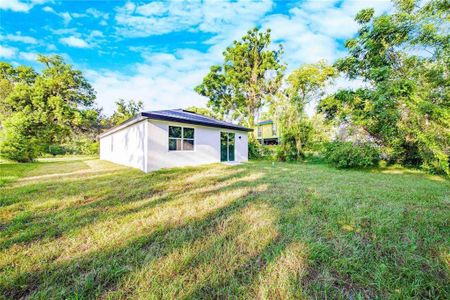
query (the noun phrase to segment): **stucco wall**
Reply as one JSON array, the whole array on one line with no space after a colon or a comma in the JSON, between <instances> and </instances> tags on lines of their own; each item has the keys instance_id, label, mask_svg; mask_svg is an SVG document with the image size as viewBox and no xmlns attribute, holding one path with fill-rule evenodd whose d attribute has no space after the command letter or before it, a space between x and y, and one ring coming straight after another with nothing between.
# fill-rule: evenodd
<instances>
[{"instance_id":1,"label":"stucco wall","mask_svg":"<svg viewBox=\"0 0 450 300\"><path fill-rule=\"evenodd\" d=\"M208 127L179 123L152 120L148 120L149 136L148 161L148 171L164 168L195 165L220 162L220 132L235 132L236 148L235 153L236 161L243 162L248 160L248 137L247 132L232 130ZM193 151L168 151L168 129L169 125L194 128L195 130L194 140L195 146Z\"/></svg>"},{"instance_id":2,"label":"stucco wall","mask_svg":"<svg viewBox=\"0 0 450 300\"><path fill-rule=\"evenodd\" d=\"M244 162L248 160L248 136L247 132L194 125L189 124L151 120L144 120L140 122L103 137L100 140L100 159L105 160L124 165L137 168L145 172L172 167L189 166L220 162L220 132L231 132L235 133L235 161ZM194 151L168 151L168 131L169 125L194 128Z\"/></svg>"},{"instance_id":3,"label":"stucco wall","mask_svg":"<svg viewBox=\"0 0 450 300\"><path fill-rule=\"evenodd\" d=\"M140 169L145 172L147 164L147 155L145 155L148 141L147 138L147 122L145 120L124 128L107 136L100 138L100 159Z\"/></svg>"}]
</instances>

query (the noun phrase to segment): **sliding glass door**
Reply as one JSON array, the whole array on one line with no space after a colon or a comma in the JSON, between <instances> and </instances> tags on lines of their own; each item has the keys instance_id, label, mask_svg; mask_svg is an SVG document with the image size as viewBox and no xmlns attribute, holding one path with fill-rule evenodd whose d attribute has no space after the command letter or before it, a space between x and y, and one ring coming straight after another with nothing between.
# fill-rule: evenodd
<instances>
[{"instance_id":1,"label":"sliding glass door","mask_svg":"<svg viewBox=\"0 0 450 300\"><path fill-rule=\"evenodd\" d=\"M220 140L221 156L221 161L234 161L235 159L235 133L221 132Z\"/></svg>"}]
</instances>

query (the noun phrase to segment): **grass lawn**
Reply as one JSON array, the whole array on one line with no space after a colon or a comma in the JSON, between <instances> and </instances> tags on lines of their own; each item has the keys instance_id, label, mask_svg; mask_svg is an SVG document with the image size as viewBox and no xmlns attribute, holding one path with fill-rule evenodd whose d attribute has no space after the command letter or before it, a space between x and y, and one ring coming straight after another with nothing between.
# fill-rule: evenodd
<instances>
[{"instance_id":1,"label":"grass lawn","mask_svg":"<svg viewBox=\"0 0 450 300\"><path fill-rule=\"evenodd\" d=\"M44 299L55 298L258 298L405 298L409 297L449 299L450 227L450 184L447 180L404 169L382 169L374 171L342 171L320 164L299 164L256 162L234 166L216 165L165 170L149 174L90 158L53 159L33 164L0 163L0 297L9 298L31 297Z\"/></svg>"}]
</instances>

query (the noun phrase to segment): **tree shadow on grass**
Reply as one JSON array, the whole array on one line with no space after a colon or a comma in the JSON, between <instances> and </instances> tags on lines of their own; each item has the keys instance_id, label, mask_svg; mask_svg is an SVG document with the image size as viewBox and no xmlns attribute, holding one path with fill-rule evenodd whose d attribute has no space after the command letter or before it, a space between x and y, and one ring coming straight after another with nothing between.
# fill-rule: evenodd
<instances>
[{"instance_id":1,"label":"tree shadow on grass","mask_svg":"<svg viewBox=\"0 0 450 300\"><path fill-rule=\"evenodd\" d=\"M132 270L144 264L148 264L161 257L167 255L175 249L192 242L206 234L216 226L218 222L237 211L253 200L255 196L251 194L245 197L237 199L229 205L214 211L202 219L189 222L181 226L159 228L155 231L148 235L143 235L129 242L121 247L113 247L97 252L91 253L82 257L62 262L53 263L49 268L33 272L21 273L11 281L12 285L2 287L4 295L14 298L32 295L38 297L55 296L52 290L45 290L46 287L54 285L56 278L60 296L64 297L75 294L82 298L91 297L107 290L113 289L117 282ZM19 289L14 283L23 283L23 288ZM88 283L93 280L92 286ZM51 295L46 295L49 291ZM229 186L225 188L233 188Z\"/></svg>"},{"instance_id":2,"label":"tree shadow on grass","mask_svg":"<svg viewBox=\"0 0 450 300\"><path fill-rule=\"evenodd\" d=\"M26 188L33 191L27 194L26 199L21 198L20 202L31 202L44 194L53 195L48 191L54 191L55 187L61 190L54 192L60 197L59 201L69 198L78 196L78 200L73 201L70 205L61 209L50 209L39 212L26 210L7 223L1 224L2 230L1 234L0 251L18 243L25 245L38 240L51 240L90 224L134 213L144 209L149 209L177 199L185 194L188 189L190 194L195 194L201 186L218 185L234 178L239 178L238 172L229 172L225 177L213 176L199 181L194 184L181 184L184 178L188 178L198 173L198 169L174 169L170 172L166 170L147 175L140 172L118 172L108 176L78 179L74 179L60 187L58 183L33 184ZM163 183L172 182L180 185L175 189L170 189ZM212 190L207 193L199 193L198 196L207 196L215 192ZM7 192L12 195L18 193L14 188ZM108 190L102 191L102 186L108 185ZM132 181L130 188L124 188L125 183L129 185ZM134 206L133 202L143 202ZM89 191L95 191L92 196ZM133 207L126 208L127 204Z\"/></svg>"},{"instance_id":3,"label":"tree shadow on grass","mask_svg":"<svg viewBox=\"0 0 450 300\"><path fill-rule=\"evenodd\" d=\"M214 211L201 220L195 220L181 226L164 228L138 238L122 247L114 247L61 263L55 263L49 268L43 271L24 273L15 278L14 282L27 282L25 289L19 290L13 287L5 287L6 295L13 297L19 297L32 295L38 297L55 296L44 287L54 285L47 280L58 279L59 292L66 296L74 294L82 298L100 294L107 290L115 290L117 285L126 275L144 265L148 265L182 247L206 236L214 235L214 231L218 224L232 215L236 214L250 203L261 201L258 192L250 192L250 194L236 199L229 205ZM280 235L272 240L263 250L244 261L232 272L227 274L220 282L207 283L191 292L191 297L199 297L206 296L210 297L231 296L235 287L244 288L252 283L261 270L270 263L276 260L287 246L292 242L290 234L280 227L276 226ZM211 189L205 193L217 194L226 190L250 186L254 188L266 184L264 180L259 179L241 182L238 178L232 185L226 184L218 189ZM277 208L288 209L294 203L286 204L286 203ZM217 257L211 257L212 260L221 259ZM245 170L242 175L247 174L249 170ZM280 215L287 211L280 210ZM48 274L54 274L49 279ZM208 194L198 196L202 198ZM190 266L195 268L195 263ZM212 248L216 248L213 244Z\"/></svg>"}]
</instances>

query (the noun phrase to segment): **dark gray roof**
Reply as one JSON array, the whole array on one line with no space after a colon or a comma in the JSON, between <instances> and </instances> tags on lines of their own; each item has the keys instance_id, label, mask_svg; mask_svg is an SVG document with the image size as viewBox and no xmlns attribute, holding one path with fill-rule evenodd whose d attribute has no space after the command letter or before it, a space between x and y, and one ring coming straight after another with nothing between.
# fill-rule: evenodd
<instances>
[{"instance_id":1,"label":"dark gray roof","mask_svg":"<svg viewBox=\"0 0 450 300\"><path fill-rule=\"evenodd\" d=\"M262 121L261 121L256 124L257 125L274 124L272 123L274 122L270 119Z\"/></svg>"},{"instance_id":2,"label":"dark gray roof","mask_svg":"<svg viewBox=\"0 0 450 300\"><path fill-rule=\"evenodd\" d=\"M172 110L166 110L143 112L141 116L147 117L151 119L171 121L190 124L222 128L238 130L243 131L253 131L253 129L247 128L242 126L236 125L232 123L219 120L209 117L198 114L187 110L179 109Z\"/></svg>"},{"instance_id":3,"label":"dark gray roof","mask_svg":"<svg viewBox=\"0 0 450 300\"><path fill-rule=\"evenodd\" d=\"M236 130L241 131L253 131L253 129L247 128L242 126L236 125L232 123L219 120L209 117L198 114L187 110L179 109L174 109L172 110L166 110L152 111L142 112L130 119L102 133L99 137L103 137L123 128L133 124L147 118L156 120L160 120L176 122L197 125L220 128Z\"/></svg>"}]
</instances>

